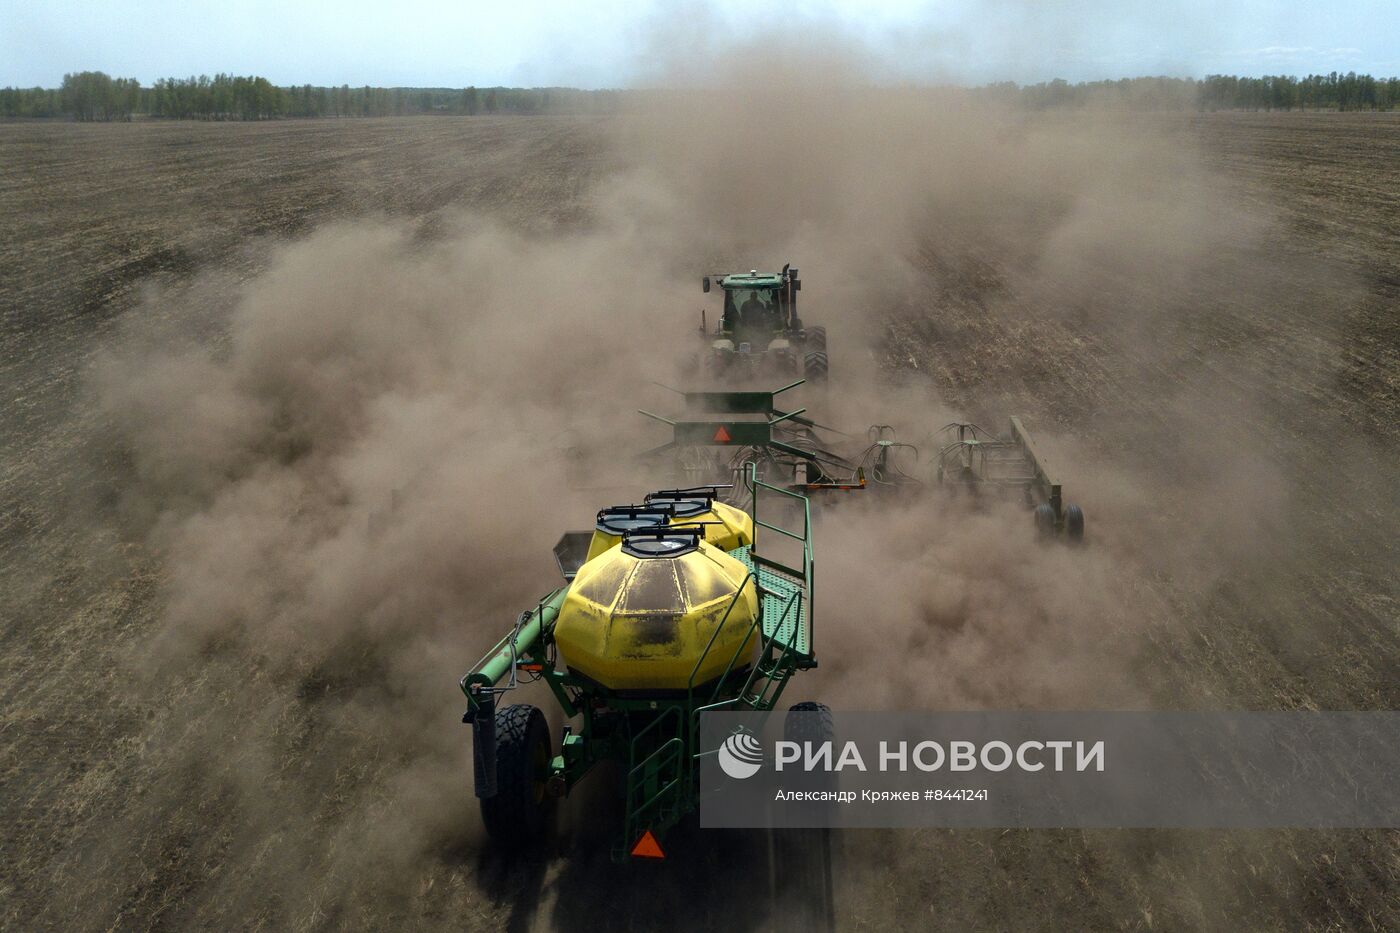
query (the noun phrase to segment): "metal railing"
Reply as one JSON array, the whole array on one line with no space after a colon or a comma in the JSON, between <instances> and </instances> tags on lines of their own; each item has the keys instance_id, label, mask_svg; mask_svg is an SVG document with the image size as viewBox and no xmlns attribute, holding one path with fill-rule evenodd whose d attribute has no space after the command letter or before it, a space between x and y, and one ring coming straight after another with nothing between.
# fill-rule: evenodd
<instances>
[{"instance_id":1,"label":"metal railing","mask_svg":"<svg viewBox=\"0 0 1400 933\"><path fill-rule=\"evenodd\" d=\"M742 702L760 710L768 700L770 692L786 681L794 668L801 625L806 624L807 655L813 654L812 615L813 570L810 504L806 496L757 480L755 464L745 464L743 482L752 494L751 516L756 528L763 528L802 543L802 568L793 568L763 556L758 549L759 534L756 529L750 555L755 568L749 571L729 604L692 670L687 687L687 706L691 711L688 733L690 748L697 749L700 714L706 711L729 708ZM751 581L754 586L759 608L703 705L695 706L695 680L721 634L728 625L735 605ZM781 595L762 586L757 575L759 566L769 567L802 581L801 586L785 598L768 635L759 643L756 660L744 681L732 696L720 697L746 647L764 622L764 597ZM757 513L760 488L803 503L803 528L800 534L762 520ZM752 692L755 683L761 676L765 680L757 693Z\"/></svg>"},{"instance_id":2,"label":"metal railing","mask_svg":"<svg viewBox=\"0 0 1400 933\"><path fill-rule=\"evenodd\" d=\"M756 528L763 528L802 543L802 568L792 568L762 556L758 549L759 536L756 529L754 545L751 551L756 567L761 563L800 578L807 609L806 616L808 628L807 639L808 653L814 653L814 631L812 627L812 611L814 599L813 580L813 565L810 500L805 496L781 487L765 483L757 478L755 466L751 462L744 477L745 485L752 491L752 503L751 514ZM762 520L758 515L759 492L760 488L801 503L803 522L801 535Z\"/></svg>"},{"instance_id":3,"label":"metal railing","mask_svg":"<svg viewBox=\"0 0 1400 933\"><path fill-rule=\"evenodd\" d=\"M686 783L690 780L690 769L685 766L685 723L679 707L670 706L630 739L628 760L631 765L627 775L624 839L635 839L637 825L664 821L667 802L676 808L687 793ZM674 731L638 762L637 755L643 739L654 730L661 734L660 725L674 721Z\"/></svg>"},{"instance_id":4,"label":"metal railing","mask_svg":"<svg viewBox=\"0 0 1400 933\"><path fill-rule=\"evenodd\" d=\"M691 784L697 776L691 763L698 754L700 713L745 704L760 710L796 667L794 658L806 607L807 645L811 652L810 614L812 573L811 518L807 497L757 480L753 463L746 466L744 482L753 495L751 515L756 526L802 542L802 568L788 567L757 553L757 530L750 554L755 568L748 571L728 603L688 677L684 713L680 705L668 706L629 741L624 838L633 838L638 827L666 821L668 805L679 807L681 801L693 797ZM751 585L759 607L701 706L697 706L697 679L724 632L729 630L736 605ZM760 519L756 511L761 488L803 503L803 529L801 535ZM764 597L783 596L760 585L758 567L760 563L802 581L802 585L784 598L767 636L762 636ZM742 656L757 632L760 636L756 660L733 695L724 696ZM651 738L660 739L654 748L647 749ZM755 693L755 683L762 677L763 683Z\"/></svg>"}]
</instances>

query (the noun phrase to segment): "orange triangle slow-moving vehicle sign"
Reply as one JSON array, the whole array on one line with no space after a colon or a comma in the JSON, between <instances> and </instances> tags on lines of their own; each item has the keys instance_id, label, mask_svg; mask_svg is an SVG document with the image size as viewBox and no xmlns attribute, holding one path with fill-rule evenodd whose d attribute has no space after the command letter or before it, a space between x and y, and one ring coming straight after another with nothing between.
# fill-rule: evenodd
<instances>
[{"instance_id":1,"label":"orange triangle slow-moving vehicle sign","mask_svg":"<svg viewBox=\"0 0 1400 933\"><path fill-rule=\"evenodd\" d=\"M720 425L714 435L713 441L720 443L727 443L731 442L732 438L725 425Z\"/></svg>"},{"instance_id":2,"label":"orange triangle slow-moving vehicle sign","mask_svg":"<svg viewBox=\"0 0 1400 933\"><path fill-rule=\"evenodd\" d=\"M638 840L631 851L632 857L664 859L665 855L651 831L647 829Z\"/></svg>"}]
</instances>

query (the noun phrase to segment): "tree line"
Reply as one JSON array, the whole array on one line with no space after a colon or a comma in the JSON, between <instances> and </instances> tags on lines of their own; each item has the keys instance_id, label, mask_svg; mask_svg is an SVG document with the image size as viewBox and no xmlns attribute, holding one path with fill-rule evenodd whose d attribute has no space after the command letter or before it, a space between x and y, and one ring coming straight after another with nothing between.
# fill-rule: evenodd
<instances>
[{"instance_id":1,"label":"tree line","mask_svg":"<svg viewBox=\"0 0 1400 933\"><path fill-rule=\"evenodd\" d=\"M134 117L217 120L258 120L279 118L366 117L419 114L568 114L617 112L635 92L565 88L415 88L297 86L281 87L260 76L221 75L160 79L148 87L131 78L113 78L96 70L65 75L60 88L0 88L0 118L70 118L82 121L128 120ZM1387 111L1400 109L1400 79L1334 72L1301 77L1208 75L1205 79L1154 77L1074 83L1058 80L1030 85L996 83L968 91L1031 109L1104 106L1149 110L1286 110Z\"/></svg>"},{"instance_id":2,"label":"tree line","mask_svg":"<svg viewBox=\"0 0 1400 933\"><path fill-rule=\"evenodd\" d=\"M1302 77L1282 76L1246 77L1210 74L1205 79L1150 77L1073 84L1060 80L1024 86L1007 83L986 86L983 91L1013 99L1018 104L1034 109L1115 105L1136 109L1287 111L1298 110L1340 111L1389 111L1400 109L1400 78L1378 78L1364 74L1333 72Z\"/></svg>"},{"instance_id":3,"label":"tree line","mask_svg":"<svg viewBox=\"0 0 1400 933\"><path fill-rule=\"evenodd\" d=\"M142 112L143 89L136 79L114 78L100 72L83 72L65 75L61 88L54 89L34 88L24 89L9 87L0 89L0 117L49 117L68 116L80 121L106 121L128 119L135 113Z\"/></svg>"},{"instance_id":4,"label":"tree line","mask_svg":"<svg viewBox=\"0 0 1400 933\"><path fill-rule=\"evenodd\" d=\"M1303 78L1284 76L1267 76L1260 78L1246 78L1218 75L1208 76L1201 84L1201 98L1205 109L1292 110L1333 109L1343 111L1379 110L1388 111L1400 108L1400 78L1376 78L1366 74L1332 72L1326 75L1309 75Z\"/></svg>"},{"instance_id":5,"label":"tree line","mask_svg":"<svg viewBox=\"0 0 1400 933\"><path fill-rule=\"evenodd\" d=\"M0 118L70 117L79 120L128 120L135 116L180 119L225 120L257 120L290 117L371 117L418 114L502 114L609 113L618 110L621 91L563 88L400 88L302 85L282 88L259 76L219 75L160 79L147 88L134 79L113 78L99 71L65 74L61 88L0 88Z\"/></svg>"}]
</instances>

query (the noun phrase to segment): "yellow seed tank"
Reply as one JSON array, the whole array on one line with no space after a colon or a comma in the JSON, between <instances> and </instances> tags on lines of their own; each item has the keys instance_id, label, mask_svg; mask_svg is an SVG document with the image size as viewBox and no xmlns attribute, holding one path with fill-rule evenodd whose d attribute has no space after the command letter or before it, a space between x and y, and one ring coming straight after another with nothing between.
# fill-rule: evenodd
<instances>
[{"instance_id":1,"label":"yellow seed tank","mask_svg":"<svg viewBox=\"0 0 1400 933\"><path fill-rule=\"evenodd\" d=\"M752 517L744 510L715 500L713 495L697 495L685 490L653 493L645 497L645 507L661 507L669 510L671 525L703 524L706 541L726 552L742 546L753 546L754 530Z\"/></svg>"},{"instance_id":2,"label":"yellow seed tank","mask_svg":"<svg viewBox=\"0 0 1400 933\"><path fill-rule=\"evenodd\" d=\"M744 563L693 534L629 538L586 561L578 570L560 610L553 634L561 656L570 670L609 689L640 692L682 690L720 677L733 658L735 671L752 662L759 638L753 623L759 609L756 588ZM705 649L728 610L728 617L707 654Z\"/></svg>"}]
</instances>

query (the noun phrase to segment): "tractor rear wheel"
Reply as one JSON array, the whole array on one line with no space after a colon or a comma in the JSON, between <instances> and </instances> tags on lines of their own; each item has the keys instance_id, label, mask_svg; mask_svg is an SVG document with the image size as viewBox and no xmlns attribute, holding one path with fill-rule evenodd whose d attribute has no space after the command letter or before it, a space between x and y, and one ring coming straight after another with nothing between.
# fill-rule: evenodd
<instances>
[{"instance_id":1,"label":"tractor rear wheel","mask_svg":"<svg viewBox=\"0 0 1400 933\"><path fill-rule=\"evenodd\" d=\"M1065 511L1065 530L1066 538L1072 543L1082 543L1084 536L1084 516L1081 508L1076 505L1069 505Z\"/></svg>"},{"instance_id":2,"label":"tractor rear wheel","mask_svg":"<svg viewBox=\"0 0 1400 933\"><path fill-rule=\"evenodd\" d=\"M826 352L827 348L827 336L825 327L818 326L807 329L806 336L805 349L809 352Z\"/></svg>"},{"instance_id":3,"label":"tractor rear wheel","mask_svg":"<svg viewBox=\"0 0 1400 933\"><path fill-rule=\"evenodd\" d=\"M1052 538L1055 533L1055 514L1051 504L1043 503L1036 507L1034 511L1035 524L1038 538L1044 540Z\"/></svg>"},{"instance_id":4,"label":"tractor rear wheel","mask_svg":"<svg viewBox=\"0 0 1400 933\"><path fill-rule=\"evenodd\" d=\"M481 811L486 830L496 845L520 850L541 839L550 828L555 800L546 790L552 757L550 729L542 712L530 704L516 704L497 710L495 714L497 794L481 800Z\"/></svg>"},{"instance_id":5,"label":"tractor rear wheel","mask_svg":"<svg viewBox=\"0 0 1400 933\"><path fill-rule=\"evenodd\" d=\"M806 353L804 360L804 377L807 382L823 386L827 383L829 367L826 351L813 351Z\"/></svg>"}]
</instances>

